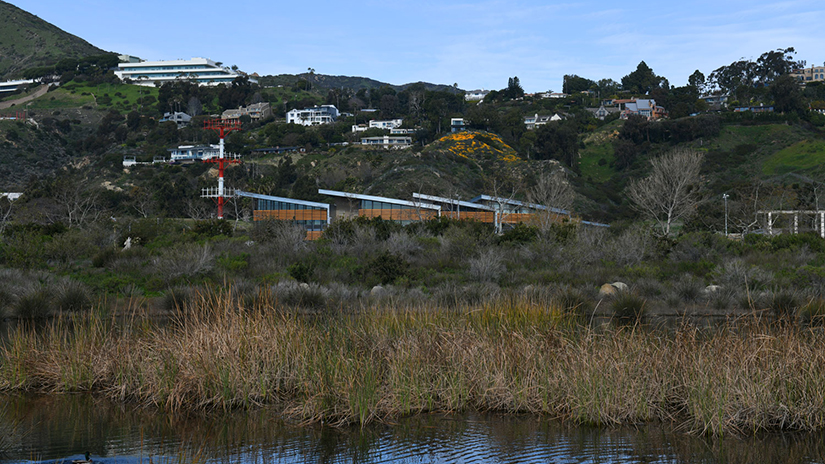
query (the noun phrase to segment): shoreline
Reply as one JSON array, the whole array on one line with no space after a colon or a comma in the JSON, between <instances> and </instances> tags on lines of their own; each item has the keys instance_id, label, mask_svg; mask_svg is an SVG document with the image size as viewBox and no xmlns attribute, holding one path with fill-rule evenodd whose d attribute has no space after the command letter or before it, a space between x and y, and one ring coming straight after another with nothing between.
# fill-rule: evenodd
<instances>
[{"instance_id":1,"label":"shoreline","mask_svg":"<svg viewBox=\"0 0 825 464\"><path fill-rule=\"evenodd\" d=\"M239 307L229 294L203 295L163 326L138 315L126 323L95 312L60 318L38 331L16 328L0 352L0 393L48 393L93 392L113 399L175 411L205 412L273 407L294 423L339 426L383 422L425 412L491 411L501 413L532 413L586 425L613 425L668 422L684 432L709 435L752 434L768 431L817 431L825 427L825 353L821 349L825 334L819 328L801 328L788 324L744 323L705 330L689 325L666 331L634 325L593 329L579 324L575 316L558 307L508 300L450 310L403 307L382 307L306 319L281 306Z\"/></svg>"}]
</instances>

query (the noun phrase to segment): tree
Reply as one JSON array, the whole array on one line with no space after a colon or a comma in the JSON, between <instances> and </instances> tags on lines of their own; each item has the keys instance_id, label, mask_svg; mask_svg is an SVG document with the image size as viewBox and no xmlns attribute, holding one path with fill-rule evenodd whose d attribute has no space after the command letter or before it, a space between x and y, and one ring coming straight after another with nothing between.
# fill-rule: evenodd
<instances>
[{"instance_id":1,"label":"tree","mask_svg":"<svg viewBox=\"0 0 825 464\"><path fill-rule=\"evenodd\" d=\"M622 86L625 91L641 94L648 94L654 89L662 86L663 78L656 75L650 67L642 60L636 70L627 75L622 78Z\"/></svg>"},{"instance_id":2,"label":"tree","mask_svg":"<svg viewBox=\"0 0 825 464\"><path fill-rule=\"evenodd\" d=\"M514 99L523 97L524 91L521 85L518 77L516 76L508 79L508 85L506 89L502 90L502 95L506 98Z\"/></svg>"},{"instance_id":3,"label":"tree","mask_svg":"<svg viewBox=\"0 0 825 464\"><path fill-rule=\"evenodd\" d=\"M569 211L572 205L574 197L574 191L565 177L565 172L561 169L557 169L552 172L541 175L537 183L528 193L528 198L530 202L548 207L548 209L540 211L534 214L534 221L540 232L545 233L549 231L553 223L560 222L561 219L568 216L560 211Z\"/></svg>"},{"instance_id":4,"label":"tree","mask_svg":"<svg viewBox=\"0 0 825 464\"><path fill-rule=\"evenodd\" d=\"M577 132L575 128L575 123L571 121L554 121L539 127L536 131L536 144L537 148L536 159L555 159L563 162L572 168L577 169L578 151L579 144Z\"/></svg>"},{"instance_id":5,"label":"tree","mask_svg":"<svg viewBox=\"0 0 825 464\"><path fill-rule=\"evenodd\" d=\"M705 76L697 68L694 72L688 79L688 85L696 89L699 94L703 93L705 88Z\"/></svg>"},{"instance_id":6,"label":"tree","mask_svg":"<svg viewBox=\"0 0 825 464\"><path fill-rule=\"evenodd\" d=\"M577 75L564 75L562 92L568 94L578 93L590 89L596 85L592 80L581 77Z\"/></svg>"},{"instance_id":7,"label":"tree","mask_svg":"<svg viewBox=\"0 0 825 464\"><path fill-rule=\"evenodd\" d=\"M794 78L789 75L783 75L778 78L770 85L769 92L774 101L775 110L781 112L786 113L793 112L802 113L807 109L798 83Z\"/></svg>"},{"instance_id":8,"label":"tree","mask_svg":"<svg viewBox=\"0 0 825 464\"><path fill-rule=\"evenodd\" d=\"M634 204L635 209L648 219L656 223L659 235L664 237L671 234L674 222L688 219L694 214L700 199L699 187L700 177L700 170L704 157L703 153L685 149L676 149L651 161L651 173L645 178L632 182L628 189L628 197Z\"/></svg>"},{"instance_id":9,"label":"tree","mask_svg":"<svg viewBox=\"0 0 825 464\"><path fill-rule=\"evenodd\" d=\"M0 198L0 237L3 233L11 215L13 207L13 201L6 195L1 197Z\"/></svg>"}]
</instances>

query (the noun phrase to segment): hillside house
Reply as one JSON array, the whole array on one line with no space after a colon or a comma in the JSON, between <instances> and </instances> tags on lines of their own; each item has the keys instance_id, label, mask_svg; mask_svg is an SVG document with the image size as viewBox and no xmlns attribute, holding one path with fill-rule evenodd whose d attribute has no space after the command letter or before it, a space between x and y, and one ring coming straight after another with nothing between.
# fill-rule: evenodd
<instances>
[{"instance_id":1,"label":"hillside house","mask_svg":"<svg viewBox=\"0 0 825 464\"><path fill-rule=\"evenodd\" d=\"M240 119L240 116L247 115L254 121L262 120L272 116L272 112L270 104L271 103L264 102L252 104L246 107L242 106L236 109L230 109L223 112L221 118L228 120Z\"/></svg>"},{"instance_id":2,"label":"hillside house","mask_svg":"<svg viewBox=\"0 0 825 464\"><path fill-rule=\"evenodd\" d=\"M323 105L310 108L300 109L293 109L287 113L287 123L299 124L305 126L311 126L325 124L332 124L339 118L339 110L333 105Z\"/></svg>"}]
</instances>

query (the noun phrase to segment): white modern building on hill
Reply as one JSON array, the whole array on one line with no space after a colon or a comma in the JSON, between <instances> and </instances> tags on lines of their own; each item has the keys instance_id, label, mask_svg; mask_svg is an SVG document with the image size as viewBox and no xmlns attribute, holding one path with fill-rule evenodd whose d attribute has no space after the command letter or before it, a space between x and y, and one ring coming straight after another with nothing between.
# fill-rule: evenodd
<instances>
[{"instance_id":1,"label":"white modern building on hill","mask_svg":"<svg viewBox=\"0 0 825 464\"><path fill-rule=\"evenodd\" d=\"M179 80L191 80L200 85L209 85L230 84L237 78L245 74L221 66L216 62L206 58L193 58L189 60L123 62L118 64L118 69L114 73L123 81L129 80L136 84L148 86ZM255 79L249 78L250 82L257 83Z\"/></svg>"},{"instance_id":2,"label":"white modern building on hill","mask_svg":"<svg viewBox=\"0 0 825 464\"><path fill-rule=\"evenodd\" d=\"M334 123L337 119L339 115L338 109L333 105L323 105L310 108L300 109L293 109L287 113L287 123L299 124L305 126L309 126Z\"/></svg>"},{"instance_id":3,"label":"white modern building on hill","mask_svg":"<svg viewBox=\"0 0 825 464\"><path fill-rule=\"evenodd\" d=\"M22 80L14 80L10 81L0 82L0 93L5 92L12 92L16 90L21 86L29 85L35 82L34 80L30 79L24 79Z\"/></svg>"}]
</instances>

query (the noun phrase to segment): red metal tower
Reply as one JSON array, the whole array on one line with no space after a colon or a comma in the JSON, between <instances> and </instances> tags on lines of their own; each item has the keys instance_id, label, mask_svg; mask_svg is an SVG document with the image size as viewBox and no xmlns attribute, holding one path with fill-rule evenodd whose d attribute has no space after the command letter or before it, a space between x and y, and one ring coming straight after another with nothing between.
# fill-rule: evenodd
<instances>
[{"instance_id":1,"label":"red metal tower","mask_svg":"<svg viewBox=\"0 0 825 464\"><path fill-rule=\"evenodd\" d=\"M217 163L219 171L218 184L218 188L205 188L202 192L202 198L214 198L218 206L218 219L223 219L223 206L226 198L231 198L234 194L231 188L227 190L224 186L224 169L226 164L235 164L240 163L238 155L232 154L226 155L224 151L224 143L225 135L234 130L241 131L241 125L239 120L211 119L204 121L204 129L209 130L215 130L219 132L220 140L220 145L219 156L205 159L202 161L210 163Z\"/></svg>"}]
</instances>

